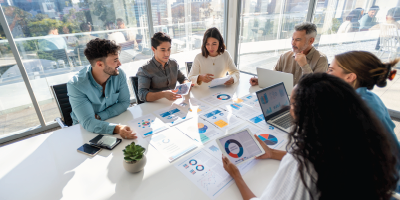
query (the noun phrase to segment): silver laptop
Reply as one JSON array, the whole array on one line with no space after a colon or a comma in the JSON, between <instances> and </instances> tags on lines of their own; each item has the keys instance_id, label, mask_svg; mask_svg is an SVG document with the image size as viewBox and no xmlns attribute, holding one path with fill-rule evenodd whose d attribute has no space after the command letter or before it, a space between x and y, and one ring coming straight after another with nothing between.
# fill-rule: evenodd
<instances>
[{"instance_id":1,"label":"silver laptop","mask_svg":"<svg viewBox=\"0 0 400 200\"><path fill-rule=\"evenodd\" d=\"M287 94L291 94L293 87L293 74L289 73L286 73L278 71L271 70L263 68L257 67L257 73L259 86L262 88L265 88L278 83L283 82L285 83Z\"/></svg>"},{"instance_id":2,"label":"silver laptop","mask_svg":"<svg viewBox=\"0 0 400 200\"><path fill-rule=\"evenodd\" d=\"M290 113L290 102L283 82L276 84L271 86L260 90L256 92L257 97L266 122L288 133L293 125L292 120Z\"/></svg>"}]
</instances>

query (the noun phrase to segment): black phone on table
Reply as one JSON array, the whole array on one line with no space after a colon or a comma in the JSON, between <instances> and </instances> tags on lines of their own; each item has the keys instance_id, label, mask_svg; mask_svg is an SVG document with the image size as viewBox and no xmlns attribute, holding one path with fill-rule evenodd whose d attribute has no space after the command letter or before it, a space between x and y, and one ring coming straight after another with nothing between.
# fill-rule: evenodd
<instances>
[{"instance_id":1,"label":"black phone on table","mask_svg":"<svg viewBox=\"0 0 400 200\"><path fill-rule=\"evenodd\" d=\"M85 144L83 145L76 150L79 152L90 156L94 156L98 154L101 150L102 149L94 146L92 146L88 144Z\"/></svg>"}]
</instances>

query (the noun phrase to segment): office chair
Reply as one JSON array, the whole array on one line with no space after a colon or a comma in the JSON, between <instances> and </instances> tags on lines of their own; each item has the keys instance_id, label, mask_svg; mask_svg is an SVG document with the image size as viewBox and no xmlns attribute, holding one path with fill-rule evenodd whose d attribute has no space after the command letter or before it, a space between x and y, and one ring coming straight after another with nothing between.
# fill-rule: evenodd
<instances>
[{"instance_id":1,"label":"office chair","mask_svg":"<svg viewBox=\"0 0 400 200\"><path fill-rule=\"evenodd\" d=\"M186 69L186 75L188 76L192 67L193 62L185 62L186 67L185 65Z\"/></svg>"},{"instance_id":2,"label":"office chair","mask_svg":"<svg viewBox=\"0 0 400 200\"><path fill-rule=\"evenodd\" d=\"M137 76L133 76L131 77L130 78L130 79L132 83L132 87L133 87L136 99L136 103L138 104L145 103L139 99L138 92L138 78Z\"/></svg>"},{"instance_id":3,"label":"office chair","mask_svg":"<svg viewBox=\"0 0 400 200\"><path fill-rule=\"evenodd\" d=\"M72 112L72 108L70 104L68 95L67 94L67 85L65 82L64 84L54 85L50 86L58 106L59 112L60 112L61 118L57 118L55 119L59 124L61 128L64 128L72 125L73 123L70 113Z\"/></svg>"}]
</instances>

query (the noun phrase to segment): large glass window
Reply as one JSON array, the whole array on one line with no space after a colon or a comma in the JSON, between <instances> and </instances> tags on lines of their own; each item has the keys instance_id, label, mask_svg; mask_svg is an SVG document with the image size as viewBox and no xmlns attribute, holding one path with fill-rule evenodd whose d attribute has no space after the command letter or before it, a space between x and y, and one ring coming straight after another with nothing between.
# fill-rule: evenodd
<instances>
[{"instance_id":1,"label":"large glass window","mask_svg":"<svg viewBox=\"0 0 400 200\"><path fill-rule=\"evenodd\" d=\"M318 46L318 50L326 54L330 63L336 54L354 50L360 50L372 52L384 62L386 62L399 56L400 45L399 30L400 26L399 22L400 18L400 13L399 0L353 0L349 1L323 0L318 0L315 11L313 21L318 27L319 38L315 45ZM400 111L399 91L400 84L398 75L393 81L389 81L387 86L383 88L374 87L373 91L382 99L388 109Z\"/></svg>"},{"instance_id":2,"label":"large glass window","mask_svg":"<svg viewBox=\"0 0 400 200\"><path fill-rule=\"evenodd\" d=\"M240 70L249 72L256 73L256 67L262 67L270 69L274 67L281 53L291 49L291 38L294 31L294 26L299 23L305 21L307 16L309 0L243 0L241 5L240 22L240 33L238 49L238 63Z\"/></svg>"},{"instance_id":3,"label":"large glass window","mask_svg":"<svg viewBox=\"0 0 400 200\"><path fill-rule=\"evenodd\" d=\"M46 122L51 122L60 115L50 88L51 85L66 83L75 73L89 64L83 53L85 47L88 41L95 38L103 38L113 40L122 46L120 57L122 67L129 77L136 75L137 70L151 55L145 1L121 0L108 1L104 0L84 0L80 1L70 0L23 1L12 0L1 3L8 25L14 38L26 71L27 71L32 87L41 109ZM1 60L2 66L0 70L0 85L2 98L0 108L1 112L7 113L7 117L0 116L0 120L9 120L13 125L14 129L8 129L4 132L11 132L39 125L36 114L33 115L31 122L11 122L11 120L21 117L21 108L33 110L22 79L18 69L5 40L0 41ZM4 33L0 32L2 39L4 39ZM6 125L0 121L1 126Z\"/></svg>"},{"instance_id":4,"label":"large glass window","mask_svg":"<svg viewBox=\"0 0 400 200\"><path fill-rule=\"evenodd\" d=\"M184 62L193 62L196 55L200 52L203 36L207 29L213 27L217 27L223 35L224 27L224 0L151 0L152 13L154 32L162 31L167 33L172 38L171 57L177 60L182 69L184 69Z\"/></svg>"},{"instance_id":5,"label":"large glass window","mask_svg":"<svg viewBox=\"0 0 400 200\"><path fill-rule=\"evenodd\" d=\"M40 125L35 109L33 108L31 99L26 88L25 84L22 80L21 74L19 69L16 65L15 59L11 51L10 46L2 28L1 27L0 38L0 138L4 137L10 134L10 133L19 131Z\"/></svg>"}]
</instances>

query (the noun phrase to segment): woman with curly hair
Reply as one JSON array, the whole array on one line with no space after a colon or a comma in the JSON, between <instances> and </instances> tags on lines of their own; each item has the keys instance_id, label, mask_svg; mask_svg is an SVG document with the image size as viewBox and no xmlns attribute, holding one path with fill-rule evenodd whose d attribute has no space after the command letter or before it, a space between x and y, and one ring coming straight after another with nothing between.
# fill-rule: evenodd
<instances>
[{"instance_id":1,"label":"woman with curly hair","mask_svg":"<svg viewBox=\"0 0 400 200\"><path fill-rule=\"evenodd\" d=\"M291 105L290 110L295 128L289 133L288 152L271 149L258 139L266 153L257 159L275 159L282 160L277 172L259 199L389 199L398 179L398 175L395 167L396 159L391 153L391 146L385 130L366 104L349 84L337 77L324 73L306 74L291 93ZM225 169L234 179L244 199L257 199L244 182L236 166L226 158L222 158Z\"/></svg>"}]
</instances>

